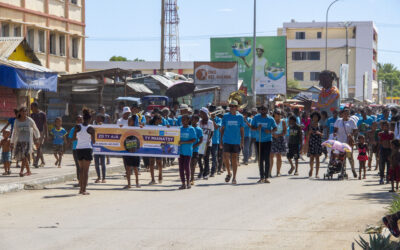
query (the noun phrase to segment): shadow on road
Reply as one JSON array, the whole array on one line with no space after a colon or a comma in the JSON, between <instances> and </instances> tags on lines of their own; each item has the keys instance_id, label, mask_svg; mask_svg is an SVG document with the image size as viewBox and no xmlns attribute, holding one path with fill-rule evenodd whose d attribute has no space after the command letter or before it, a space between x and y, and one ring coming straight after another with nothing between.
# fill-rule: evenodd
<instances>
[{"instance_id":1,"label":"shadow on road","mask_svg":"<svg viewBox=\"0 0 400 250\"><path fill-rule=\"evenodd\" d=\"M390 204L393 199L393 196L394 194L387 191L383 191L379 190L380 191L366 193L358 194L352 194L348 195L353 197L353 200L368 200L372 202L377 203Z\"/></svg>"}]
</instances>

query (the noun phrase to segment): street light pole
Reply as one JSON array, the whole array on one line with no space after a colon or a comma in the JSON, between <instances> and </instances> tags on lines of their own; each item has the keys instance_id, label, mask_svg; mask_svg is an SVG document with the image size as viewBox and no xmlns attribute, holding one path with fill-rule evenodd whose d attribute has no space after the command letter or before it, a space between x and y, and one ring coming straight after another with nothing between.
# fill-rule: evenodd
<instances>
[{"instance_id":1,"label":"street light pole","mask_svg":"<svg viewBox=\"0 0 400 250\"><path fill-rule=\"evenodd\" d=\"M255 81L256 65L256 0L254 0L254 10L253 29L253 52L253 56L252 75L252 81L251 86L253 93L253 98L252 102L255 108L257 106L257 102L256 104L257 98L256 93L256 89L255 85L256 85Z\"/></svg>"},{"instance_id":2,"label":"street light pole","mask_svg":"<svg viewBox=\"0 0 400 250\"><path fill-rule=\"evenodd\" d=\"M332 2L328 7L326 13L326 22L325 39L325 70L327 70L327 65L328 61L327 56L328 40L328 16L329 10L333 4L339 1L340 0L336 0Z\"/></svg>"}]
</instances>

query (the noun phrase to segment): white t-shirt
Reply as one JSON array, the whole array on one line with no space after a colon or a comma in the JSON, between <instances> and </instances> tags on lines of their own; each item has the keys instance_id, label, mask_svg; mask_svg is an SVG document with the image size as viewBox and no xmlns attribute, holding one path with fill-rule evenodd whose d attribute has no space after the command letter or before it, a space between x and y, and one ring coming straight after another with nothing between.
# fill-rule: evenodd
<instances>
[{"instance_id":1,"label":"white t-shirt","mask_svg":"<svg viewBox=\"0 0 400 250\"><path fill-rule=\"evenodd\" d=\"M338 128L337 136L337 140L343 143L348 143L347 138L347 136L352 134L354 129L357 129L357 126L354 120L352 119L345 121L341 118L338 118L335 123L333 127Z\"/></svg>"},{"instance_id":2,"label":"white t-shirt","mask_svg":"<svg viewBox=\"0 0 400 250\"><path fill-rule=\"evenodd\" d=\"M359 119L360 118L355 115L352 116L348 119L350 119L354 120L355 124L358 124Z\"/></svg>"},{"instance_id":3,"label":"white t-shirt","mask_svg":"<svg viewBox=\"0 0 400 250\"><path fill-rule=\"evenodd\" d=\"M209 118L207 124L202 124L202 120L200 120L199 125L198 123L199 127L203 130L203 135L207 135L209 140L211 138L210 136L211 134L214 130L214 125L213 123ZM212 140L210 140L209 146L212 146Z\"/></svg>"},{"instance_id":4,"label":"white t-shirt","mask_svg":"<svg viewBox=\"0 0 400 250\"><path fill-rule=\"evenodd\" d=\"M123 117L119 118L117 121L117 125L129 126L128 125L129 118L125 120L124 118L123 120Z\"/></svg>"}]
</instances>

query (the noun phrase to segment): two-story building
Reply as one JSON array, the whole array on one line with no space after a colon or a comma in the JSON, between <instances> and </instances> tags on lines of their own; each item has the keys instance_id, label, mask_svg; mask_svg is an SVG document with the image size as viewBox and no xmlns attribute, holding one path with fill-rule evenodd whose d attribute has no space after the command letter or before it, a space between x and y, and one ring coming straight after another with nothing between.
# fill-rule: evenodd
<instances>
[{"instance_id":1,"label":"two-story building","mask_svg":"<svg viewBox=\"0 0 400 250\"><path fill-rule=\"evenodd\" d=\"M341 64L349 64L348 85L348 89L349 97L353 97L361 99L377 100L378 95L377 72L377 44L378 36L377 30L372 21L356 21L352 22L328 22L327 51L327 69L334 71L339 76ZM319 77L319 73L325 69L325 37L326 33L325 22L297 22L293 20L288 23L283 23L283 27L278 29L278 35L283 35L287 37L287 80L295 80L300 83L300 87L305 88L318 84ZM364 96L364 76L366 72L368 74L367 87L367 96Z\"/></svg>"}]
</instances>

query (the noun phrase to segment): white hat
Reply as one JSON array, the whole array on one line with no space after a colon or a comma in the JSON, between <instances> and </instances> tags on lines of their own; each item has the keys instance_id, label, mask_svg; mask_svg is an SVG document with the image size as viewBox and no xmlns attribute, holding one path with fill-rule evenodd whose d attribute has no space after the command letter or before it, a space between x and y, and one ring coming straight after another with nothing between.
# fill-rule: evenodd
<instances>
[{"instance_id":1,"label":"white hat","mask_svg":"<svg viewBox=\"0 0 400 250\"><path fill-rule=\"evenodd\" d=\"M264 48L262 44L258 44L258 47L257 45L256 49L260 49L264 51Z\"/></svg>"},{"instance_id":2,"label":"white hat","mask_svg":"<svg viewBox=\"0 0 400 250\"><path fill-rule=\"evenodd\" d=\"M208 116L209 114L209 110L205 107L203 107L199 110L207 114Z\"/></svg>"},{"instance_id":3,"label":"white hat","mask_svg":"<svg viewBox=\"0 0 400 250\"><path fill-rule=\"evenodd\" d=\"M151 117L151 114L148 112L146 112L145 115L147 117Z\"/></svg>"},{"instance_id":4,"label":"white hat","mask_svg":"<svg viewBox=\"0 0 400 250\"><path fill-rule=\"evenodd\" d=\"M127 106L126 105L123 109L123 110L122 114L129 113L131 113L131 109Z\"/></svg>"},{"instance_id":5,"label":"white hat","mask_svg":"<svg viewBox=\"0 0 400 250\"><path fill-rule=\"evenodd\" d=\"M186 104L181 104L180 107L180 109L189 109L188 105Z\"/></svg>"}]
</instances>

